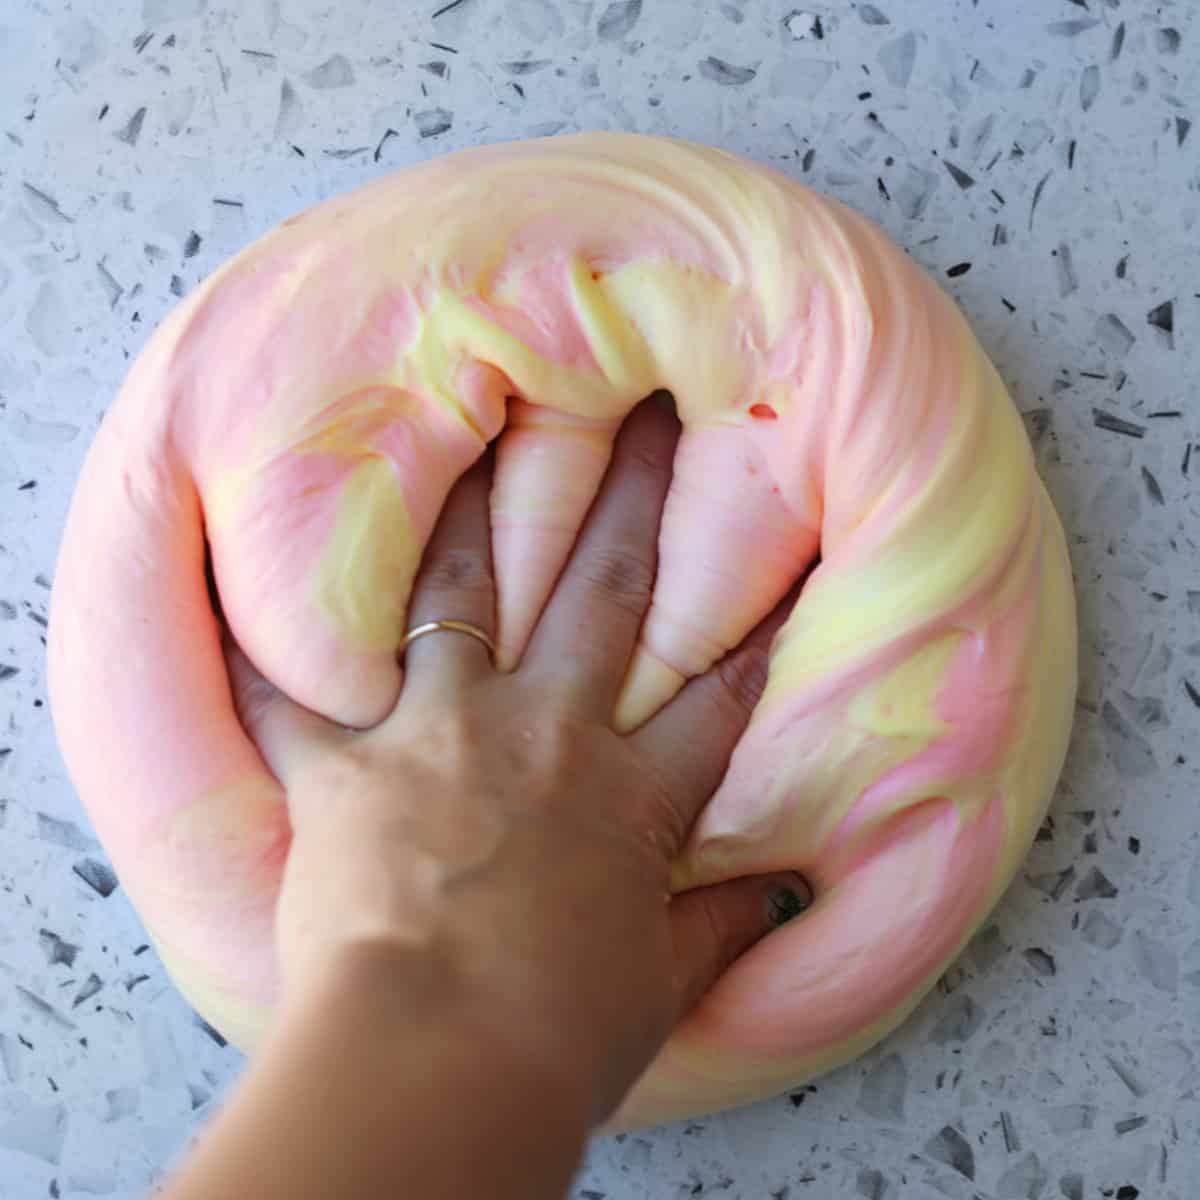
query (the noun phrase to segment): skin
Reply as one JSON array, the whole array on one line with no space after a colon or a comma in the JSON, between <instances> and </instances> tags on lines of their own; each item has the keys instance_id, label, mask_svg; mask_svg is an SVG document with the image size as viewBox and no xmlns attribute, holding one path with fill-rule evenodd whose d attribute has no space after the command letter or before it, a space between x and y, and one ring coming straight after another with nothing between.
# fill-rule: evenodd
<instances>
[{"instance_id":1,"label":"skin","mask_svg":"<svg viewBox=\"0 0 1200 1200\"><path fill-rule=\"evenodd\" d=\"M248 1196L297 1200L409 1195L435 1200L476 1194L526 1200L563 1196L590 1128L610 1116L685 1011L741 952L804 908L805 883L791 873L728 882L671 897L668 873L696 816L716 785L765 681L768 649L783 610L631 737L614 732L611 713L647 607L656 563L655 532L669 477L676 425L666 411L646 405L629 420L577 548L517 670L499 674L480 642L447 632L415 642L406 653L407 685L394 711L367 733L336 725L282 696L231 643L227 651L239 715L287 791L294 834L275 926L284 988L278 1019L241 1087L166 1194L172 1200ZM487 520L488 463L471 471L449 497L412 599L414 621L452 616L493 632L496 612Z\"/></svg>"},{"instance_id":2,"label":"skin","mask_svg":"<svg viewBox=\"0 0 1200 1200\"><path fill-rule=\"evenodd\" d=\"M369 728L392 712L406 682L396 657L424 547L451 487L486 452L496 459L489 501L501 667L519 665L593 503L624 417L657 387L672 392L682 425L661 522L653 593L612 712L621 732L638 731L692 680L708 672L790 596L761 698L712 796L671 866L672 894L775 870L801 871L817 893L809 916L740 957L682 1020L615 1120L627 1128L739 1104L795 1086L858 1055L903 1021L968 940L1011 881L1042 820L1066 752L1077 676L1074 599L1065 539L1006 388L953 303L869 221L778 173L712 148L667 139L596 133L476 148L413 166L295 216L222 267L171 314L139 357L91 448L72 507L55 580L49 642L50 693L64 758L100 836L171 974L204 1017L245 1050L260 1044L282 990L273 919L291 848L291 795L238 722L204 570L209 557L227 628L260 673L290 698L335 723Z\"/></svg>"}]
</instances>

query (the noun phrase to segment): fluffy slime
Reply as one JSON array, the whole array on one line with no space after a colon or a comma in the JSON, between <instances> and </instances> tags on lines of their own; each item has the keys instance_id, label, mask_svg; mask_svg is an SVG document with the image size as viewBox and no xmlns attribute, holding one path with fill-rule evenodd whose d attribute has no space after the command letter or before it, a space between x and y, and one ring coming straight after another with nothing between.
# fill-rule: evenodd
<instances>
[{"instance_id":1,"label":"fluffy slime","mask_svg":"<svg viewBox=\"0 0 1200 1200\"><path fill-rule=\"evenodd\" d=\"M766 692L674 870L676 890L785 867L800 870L815 887L815 907L742 956L682 1022L617 1118L628 1127L731 1106L794 1086L858 1055L900 1024L958 953L1009 883L1041 821L1065 755L1076 685L1074 603L1065 542L1015 406L955 305L869 221L777 173L713 148L645 136L588 134L466 150L401 171L297 215L229 261L181 304L151 338L101 427L82 473L62 547L53 603L50 654L53 706L69 771L128 892L177 984L207 1021L244 1049L261 1038L277 987L271 920L290 842L285 795L236 719L206 577L207 553L230 630L264 674L294 699L344 724L369 725L391 709L402 682L395 655L413 577L447 491L491 441L498 447L491 507L502 661L518 659L600 483L622 418L656 388L672 392L683 426L661 530L659 579L615 719L632 728L736 644L811 570L773 650Z\"/></svg>"}]
</instances>

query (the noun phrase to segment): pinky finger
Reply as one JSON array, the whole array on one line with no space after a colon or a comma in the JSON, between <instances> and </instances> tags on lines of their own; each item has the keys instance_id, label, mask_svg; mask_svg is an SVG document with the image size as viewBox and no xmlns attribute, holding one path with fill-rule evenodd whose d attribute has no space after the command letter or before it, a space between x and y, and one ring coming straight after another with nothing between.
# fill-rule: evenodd
<instances>
[{"instance_id":1,"label":"pinky finger","mask_svg":"<svg viewBox=\"0 0 1200 1200\"><path fill-rule=\"evenodd\" d=\"M757 877L745 877L681 893L673 898L669 910L675 953L675 972L679 1001L678 1018L684 1016L732 963L763 937L810 906L812 895L806 880L791 871Z\"/></svg>"}]
</instances>

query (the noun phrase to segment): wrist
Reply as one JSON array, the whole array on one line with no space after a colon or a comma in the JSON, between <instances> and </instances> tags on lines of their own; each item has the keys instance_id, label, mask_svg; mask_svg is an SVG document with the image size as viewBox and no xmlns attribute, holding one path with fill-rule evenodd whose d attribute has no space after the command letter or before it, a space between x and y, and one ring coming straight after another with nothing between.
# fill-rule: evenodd
<instances>
[{"instance_id":1,"label":"wrist","mask_svg":"<svg viewBox=\"0 0 1200 1200\"><path fill-rule=\"evenodd\" d=\"M468 1060L475 1072L506 1081L506 1091L534 1096L549 1101L567 1129L577 1125L581 1140L594 1120L593 1087L584 1070L563 1053L555 1032L524 1016L515 1019L482 987L456 966L452 956L434 949L381 940L350 943L338 948L281 1009L276 1036L286 1041L313 1028L338 1029L341 1035L369 1047L377 1084L388 1087L392 1077L408 1075L417 1046L421 1060L433 1059L434 1047L444 1046L451 1059Z\"/></svg>"}]
</instances>

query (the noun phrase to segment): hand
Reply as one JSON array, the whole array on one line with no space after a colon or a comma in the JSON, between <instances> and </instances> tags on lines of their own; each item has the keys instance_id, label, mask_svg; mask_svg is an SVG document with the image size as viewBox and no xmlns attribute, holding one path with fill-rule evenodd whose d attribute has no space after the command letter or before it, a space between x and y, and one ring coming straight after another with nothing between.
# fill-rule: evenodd
<instances>
[{"instance_id":1,"label":"hand","mask_svg":"<svg viewBox=\"0 0 1200 1200\"><path fill-rule=\"evenodd\" d=\"M574 553L518 667L506 675L493 670L485 645L461 633L439 632L408 647L401 699L386 720L366 732L337 727L275 692L236 649L229 656L240 717L287 791L293 837L277 914L278 949L286 999L305 993L346 955L364 947L437 966L430 987L465 997L501 1035L586 1082L593 1120L607 1115L642 1072L679 1018L733 959L805 904L805 884L793 874L735 881L671 897L668 871L699 811L716 788L765 681L769 645L788 601L737 649L634 733L621 737L611 728L613 709L654 584L657 530L678 429L670 415L649 403L632 414L617 441L612 464ZM488 531L488 465L483 461L460 482L445 506L410 602L409 625L455 617L493 633L495 620Z\"/></svg>"}]
</instances>

